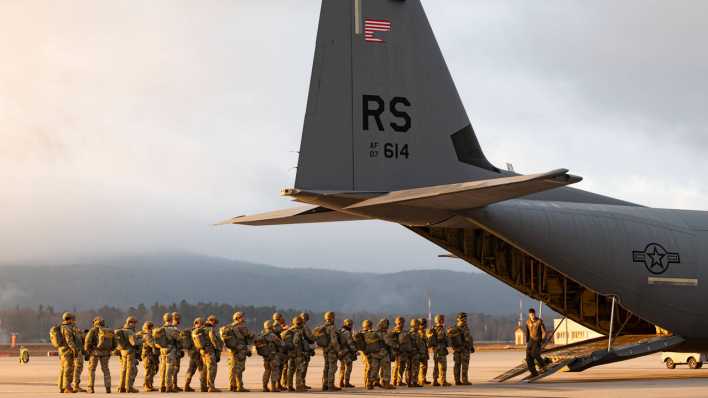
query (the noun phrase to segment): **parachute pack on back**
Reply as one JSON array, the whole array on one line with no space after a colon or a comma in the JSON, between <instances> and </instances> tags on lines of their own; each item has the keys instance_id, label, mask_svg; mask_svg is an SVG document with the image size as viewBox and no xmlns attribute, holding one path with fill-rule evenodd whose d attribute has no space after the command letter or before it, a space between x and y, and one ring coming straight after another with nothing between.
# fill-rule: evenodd
<instances>
[{"instance_id":1,"label":"parachute pack on back","mask_svg":"<svg viewBox=\"0 0 708 398\"><path fill-rule=\"evenodd\" d=\"M97 344L96 348L100 350L107 351L112 351L115 347L114 348L115 340L115 335L113 331L107 328L99 327L97 335Z\"/></svg>"},{"instance_id":2,"label":"parachute pack on back","mask_svg":"<svg viewBox=\"0 0 708 398\"><path fill-rule=\"evenodd\" d=\"M316 327L313 331L313 336L317 345L320 347L328 347L330 344L330 335L328 332L326 325L321 325Z\"/></svg>"},{"instance_id":3,"label":"parachute pack on back","mask_svg":"<svg viewBox=\"0 0 708 398\"><path fill-rule=\"evenodd\" d=\"M157 347L162 349L166 349L170 346L165 327L161 325L160 327L154 328L152 333L153 335L154 342Z\"/></svg>"},{"instance_id":4,"label":"parachute pack on back","mask_svg":"<svg viewBox=\"0 0 708 398\"><path fill-rule=\"evenodd\" d=\"M60 325L55 325L50 328L49 334L50 336L50 341L53 347L57 349L61 348L66 346L66 342L62 333Z\"/></svg>"}]
</instances>

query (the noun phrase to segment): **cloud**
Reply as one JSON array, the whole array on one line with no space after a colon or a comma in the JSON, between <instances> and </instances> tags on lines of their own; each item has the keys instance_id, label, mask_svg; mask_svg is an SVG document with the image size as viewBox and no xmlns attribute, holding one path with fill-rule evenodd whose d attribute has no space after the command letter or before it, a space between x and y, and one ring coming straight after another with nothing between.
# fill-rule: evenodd
<instances>
[{"instance_id":1,"label":"cloud","mask_svg":"<svg viewBox=\"0 0 708 398\"><path fill-rule=\"evenodd\" d=\"M458 262L435 259L440 250L398 226L375 222L254 229L209 226L228 217L291 205L277 195L280 189L292 185L305 108L320 1L284 0L278 2L214 1L207 5L190 1L102 2L79 0L69 8L50 1L0 2L0 25L8 33L0 37L0 52L12 55L12 61L0 64L0 210L0 262L115 252L183 250L281 265L391 271L412 268L469 269ZM706 187L700 176L708 171L701 149L706 145L708 82L705 78L708 59L702 42L707 33L703 20L708 4L689 0L678 5L657 1L533 3L458 0L424 3L463 100L488 157L499 165L510 161L523 173L566 167L586 178L580 187L651 206L705 209Z\"/></svg>"}]
</instances>

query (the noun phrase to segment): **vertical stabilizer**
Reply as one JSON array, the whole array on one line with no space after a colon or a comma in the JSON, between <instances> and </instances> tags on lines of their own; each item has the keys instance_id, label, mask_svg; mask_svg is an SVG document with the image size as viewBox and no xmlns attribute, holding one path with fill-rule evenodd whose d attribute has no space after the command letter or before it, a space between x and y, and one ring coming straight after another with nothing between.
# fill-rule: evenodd
<instances>
[{"instance_id":1,"label":"vertical stabilizer","mask_svg":"<svg viewBox=\"0 0 708 398\"><path fill-rule=\"evenodd\" d=\"M419 0L323 0L295 188L310 190L382 192L497 177L499 172L485 157L473 130L421 4Z\"/></svg>"}]
</instances>

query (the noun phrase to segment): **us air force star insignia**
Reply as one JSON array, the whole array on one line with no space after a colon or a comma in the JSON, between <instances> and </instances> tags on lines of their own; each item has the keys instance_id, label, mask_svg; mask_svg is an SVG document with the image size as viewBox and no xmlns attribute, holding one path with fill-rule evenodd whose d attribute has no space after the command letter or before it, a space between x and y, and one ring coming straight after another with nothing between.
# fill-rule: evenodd
<instances>
[{"instance_id":1,"label":"us air force star insignia","mask_svg":"<svg viewBox=\"0 0 708 398\"><path fill-rule=\"evenodd\" d=\"M651 243L642 251L633 251L633 262L638 263L643 263L648 271L653 274L658 275L665 273L668 269L670 264L680 264L680 257L679 253L668 252L664 247L656 243Z\"/></svg>"}]
</instances>

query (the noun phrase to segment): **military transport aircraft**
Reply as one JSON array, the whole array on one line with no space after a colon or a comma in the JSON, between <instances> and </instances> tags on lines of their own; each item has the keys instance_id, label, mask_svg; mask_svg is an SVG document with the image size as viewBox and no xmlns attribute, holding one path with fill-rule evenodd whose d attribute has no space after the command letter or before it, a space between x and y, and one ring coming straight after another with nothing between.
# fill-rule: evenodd
<instances>
[{"instance_id":1,"label":"military transport aircraft","mask_svg":"<svg viewBox=\"0 0 708 398\"><path fill-rule=\"evenodd\" d=\"M699 285L708 264L708 212L655 209L567 187L582 180L563 169L525 176L498 169L487 160L476 137L421 4L419 0L323 0L295 185L281 193L309 206L229 219L227 224L270 225L378 219L399 224L521 292L544 303L557 312L608 337L548 351L546 355L555 361L540 378L560 369L574 371L663 350L704 350L708 348L708 291ZM525 364L496 379L502 381L525 373Z\"/></svg>"}]
</instances>

